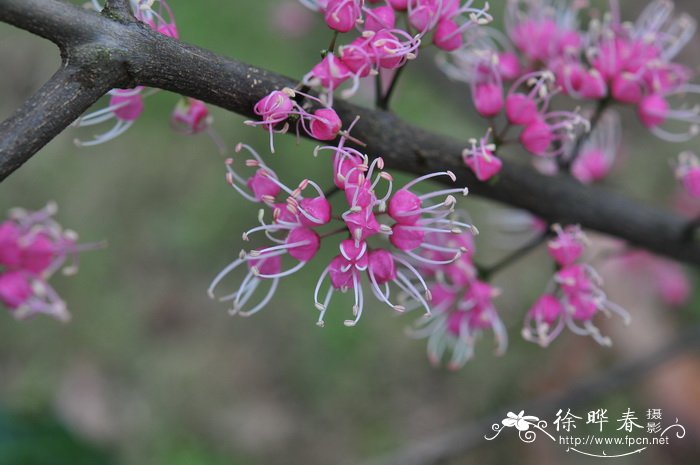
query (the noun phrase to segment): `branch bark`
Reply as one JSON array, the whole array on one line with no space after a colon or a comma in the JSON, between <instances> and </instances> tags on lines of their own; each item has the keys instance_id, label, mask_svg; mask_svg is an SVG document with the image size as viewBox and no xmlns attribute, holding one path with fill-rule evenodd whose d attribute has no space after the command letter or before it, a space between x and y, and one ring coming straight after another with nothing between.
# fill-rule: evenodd
<instances>
[{"instance_id":1,"label":"branch bark","mask_svg":"<svg viewBox=\"0 0 700 465\"><path fill-rule=\"evenodd\" d=\"M94 80L85 78L84 69L68 65L61 68L7 120L0 124L0 179L4 178L22 165L35 153L61 132L74 121L96 101L114 86L112 76L100 75Z\"/></svg>"},{"instance_id":2,"label":"branch bark","mask_svg":"<svg viewBox=\"0 0 700 465\"><path fill-rule=\"evenodd\" d=\"M53 41L61 47L63 59L75 72L67 82L72 84L73 91L85 95L64 106L59 105L57 88L45 95L56 97L53 105L41 106L41 91L0 127L0 180L11 173L74 119L107 87L128 87L139 85L159 88L196 98L251 118L254 104L272 90L295 86L297 82L289 78L233 60L159 34L117 10L107 8L103 15L56 0L0 0L0 19ZM472 193L516 207L526 209L550 222L576 224L624 239L633 245L689 263L700 264L700 244L686 239L687 220L672 212L644 204L604 188L584 186L566 176L544 176L524 164L506 161L497 183L481 183L462 163L461 154L466 142L433 133L406 123L391 113L363 108L339 100L334 106L346 125L357 116L362 117L352 134L368 145L362 150L373 157L382 156L389 167L417 174L448 169L457 175L459 184L469 186Z\"/></svg>"}]
</instances>

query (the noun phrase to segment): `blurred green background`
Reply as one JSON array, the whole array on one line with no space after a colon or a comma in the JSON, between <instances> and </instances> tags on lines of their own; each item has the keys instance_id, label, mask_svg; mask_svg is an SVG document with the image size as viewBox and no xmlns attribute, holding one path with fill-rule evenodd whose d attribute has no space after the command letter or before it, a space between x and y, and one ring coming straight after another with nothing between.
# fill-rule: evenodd
<instances>
[{"instance_id":1,"label":"blurred green background","mask_svg":"<svg viewBox=\"0 0 700 465\"><path fill-rule=\"evenodd\" d=\"M225 184L223 160L207 137L183 137L170 131L167 120L178 96L162 92L148 98L144 116L123 137L94 148L76 148L73 138L91 138L92 130L69 128L0 186L0 213L16 205L36 210L52 199L59 203L58 221L80 232L83 241L108 240L109 248L81 256L81 272L70 278L55 276L53 283L68 304L74 320L64 325L44 317L20 323L0 313L0 465L195 465L293 463L307 464L358 463L395 452L503 409L523 407L529 399L566 390L603 372L609 366L642 357L677 337L680 328L699 323L698 300L679 312L666 309L644 292L644 284L615 274L609 277L612 295L633 313L633 325L623 329L617 319L603 325L617 343L611 350L566 333L546 351L525 342L518 336L524 312L545 286L549 272L540 251L495 279L505 292L498 302L511 337L507 355L494 357L490 335L478 344L476 358L456 374L428 365L424 343L403 335L413 316L397 318L379 304L372 304L356 329L342 326L352 306L348 298L334 300L325 329L317 329L311 289L332 250L325 251L309 269L285 281L271 304L252 319L233 318L204 292L213 276L236 256L242 244L239 234L256 223L256 207L244 201ZM287 21L303 26L304 15L281 23L274 10L286 1L171 1L182 39L230 57L298 78L314 65L331 35L316 18L308 17L310 30L299 37ZM612 412L664 407L690 430L680 447L659 448L614 463L697 463L700 434L700 365L696 354L678 358L648 373L639 381L590 401L580 409L606 407ZM406 73L393 108L409 121L466 139L484 132L470 117L468 89L445 81L426 56ZM23 31L0 24L0 58L6 64L0 77L0 117L5 118L60 65L56 47ZM643 199L662 204L671 192L669 161L680 149L662 144L640 129L631 114L626 114L626 153L634 167L615 175L608 184ZM511 435L490 443L481 439L472 450L448 463L587 463L592 460L544 444L524 445ZM267 159L292 183L305 177L328 179L327 166L313 158L310 143L277 137L278 154ZM495 222L509 211L475 198L464 202L480 229L478 260L490 264L505 253ZM266 152L267 133L242 125L243 118L212 107L216 129L230 147L242 140ZM684 57L697 65L697 39ZM534 414L551 420L562 404ZM500 19L501 2L493 2L494 15Z\"/></svg>"}]
</instances>

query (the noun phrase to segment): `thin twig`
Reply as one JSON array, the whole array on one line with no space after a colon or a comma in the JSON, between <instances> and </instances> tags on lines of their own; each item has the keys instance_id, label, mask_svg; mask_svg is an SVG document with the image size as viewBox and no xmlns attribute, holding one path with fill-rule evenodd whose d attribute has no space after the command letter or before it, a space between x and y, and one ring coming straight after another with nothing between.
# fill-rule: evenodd
<instances>
[{"instance_id":1,"label":"thin twig","mask_svg":"<svg viewBox=\"0 0 700 465\"><path fill-rule=\"evenodd\" d=\"M0 180L4 178L18 168L42 147L74 121L104 94L112 88L119 79L119 70L115 69L112 75L105 73L89 83L79 77L86 70L70 66L61 68L9 118L0 124Z\"/></svg>"},{"instance_id":2,"label":"thin twig","mask_svg":"<svg viewBox=\"0 0 700 465\"><path fill-rule=\"evenodd\" d=\"M379 88L380 90L378 95L382 96L378 99L377 104L377 108L387 111L389 108L390 101L396 88L403 71L409 63L407 61L405 64L397 69L392 77L392 80L385 94L381 95L381 85ZM380 82L381 83L381 78L379 78Z\"/></svg>"},{"instance_id":3,"label":"thin twig","mask_svg":"<svg viewBox=\"0 0 700 465\"><path fill-rule=\"evenodd\" d=\"M537 248L546 241L548 234L544 233L539 235L521 247L517 249L490 267L479 269L479 274L481 279L486 280L528 255L529 253Z\"/></svg>"},{"instance_id":4,"label":"thin twig","mask_svg":"<svg viewBox=\"0 0 700 465\"><path fill-rule=\"evenodd\" d=\"M566 172L571 168L578 157L584 144L597 127L605 111L612 101L609 97L603 99L598 101L589 122L590 126L588 131L580 135L577 139L574 147L568 157L559 157L559 165L562 171Z\"/></svg>"}]
</instances>

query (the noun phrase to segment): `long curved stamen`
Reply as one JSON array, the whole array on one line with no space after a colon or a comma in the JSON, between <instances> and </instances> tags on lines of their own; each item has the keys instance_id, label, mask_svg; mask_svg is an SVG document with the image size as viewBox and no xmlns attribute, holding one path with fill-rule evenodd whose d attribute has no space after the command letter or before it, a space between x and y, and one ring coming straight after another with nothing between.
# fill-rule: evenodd
<instances>
[{"instance_id":1,"label":"long curved stamen","mask_svg":"<svg viewBox=\"0 0 700 465\"><path fill-rule=\"evenodd\" d=\"M320 327L323 327L325 323L323 319L327 310L329 304L331 300L334 290L332 284L328 289L324 302L320 307L320 312L319 317L316 324ZM316 306L319 307L319 305Z\"/></svg>"},{"instance_id":2,"label":"long curved stamen","mask_svg":"<svg viewBox=\"0 0 700 465\"><path fill-rule=\"evenodd\" d=\"M305 266L307 262L300 261L299 263L289 270L269 275L261 274L258 271L256 267L252 268L253 272L258 278L265 279L275 279L285 277L290 275L296 272Z\"/></svg>"},{"instance_id":3,"label":"long curved stamen","mask_svg":"<svg viewBox=\"0 0 700 465\"><path fill-rule=\"evenodd\" d=\"M256 306L250 310L245 312L241 311L237 312L240 316L245 317L252 315L256 313L267 305L270 301L274 295L279 284L279 280L275 278L272 283L268 292L261 302Z\"/></svg>"},{"instance_id":4,"label":"long curved stamen","mask_svg":"<svg viewBox=\"0 0 700 465\"><path fill-rule=\"evenodd\" d=\"M424 175L413 180L408 183L402 188L407 190L419 183L423 181L442 176L448 176L453 182L456 181L456 176L450 171L443 171L441 172L437 172Z\"/></svg>"},{"instance_id":5,"label":"long curved stamen","mask_svg":"<svg viewBox=\"0 0 700 465\"><path fill-rule=\"evenodd\" d=\"M101 135L90 141L83 141L76 139L74 141L75 144L79 146L92 146L101 144L117 137L125 132L133 125L133 121L127 121L119 120L111 130Z\"/></svg>"},{"instance_id":6,"label":"long curved stamen","mask_svg":"<svg viewBox=\"0 0 700 465\"><path fill-rule=\"evenodd\" d=\"M245 262L243 259L236 259L228 265L221 271L219 272L210 285L207 291L210 298L214 298L214 290L221 280L233 270Z\"/></svg>"},{"instance_id":7,"label":"long curved stamen","mask_svg":"<svg viewBox=\"0 0 700 465\"><path fill-rule=\"evenodd\" d=\"M319 296L319 291L323 281L330 271L330 264L323 271L319 277L316 284L314 291L314 300L316 307L320 310L325 310L326 307L320 303L318 298ZM332 285L331 288L332 290Z\"/></svg>"}]
</instances>

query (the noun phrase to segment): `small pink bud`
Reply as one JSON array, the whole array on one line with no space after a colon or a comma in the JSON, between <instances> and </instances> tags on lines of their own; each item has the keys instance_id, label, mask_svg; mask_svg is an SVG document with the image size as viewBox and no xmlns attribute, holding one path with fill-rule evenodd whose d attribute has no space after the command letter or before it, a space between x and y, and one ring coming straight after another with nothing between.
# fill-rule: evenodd
<instances>
[{"instance_id":1,"label":"small pink bud","mask_svg":"<svg viewBox=\"0 0 700 465\"><path fill-rule=\"evenodd\" d=\"M355 272L350 262L341 255L338 255L332 259L329 265L329 276L332 286L336 289L352 289L354 285L353 275Z\"/></svg>"},{"instance_id":2,"label":"small pink bud","mask_svg":"<svg viewBox=\"0 0 700 465\"><path fill-rule=\"evenodd\" d=\"M486 156L474 155L476 156L465 157L465 163L474 173L479 181L487 181L500 172L502 168L502 163L500 159L494 155Z\"/></svg>"},{"instance_id":3,"label":"small pink bud","mask_svg":"<svg viewBox=\"0 0 700 465\"><path fill-rule=\"evenodd\" d=\"M553 228L558 232L557 237L548 242L548 253L559 265L564 266L572 265L582 254L584 250L584 237L579 227L571 226L561 229L557 224Z\"/></svg>"},{"instance_id":4,"label":"small pink bud","mask_svg":"<svg viewBox=\"0 0 700 465\"><path fill-rule=\"evenodd\" d=\"M378 233L380 229L380 225L376 219L375 215L370 211L366 210L363 210L343 216L345 223L354 239L360 240L364 240Z\"/></svg>"},{"instance_id":5,"label":"small pink bud","mask_svg":"<svg viewBox=\"0 0 700 465\"><path fill-rule=\"evenodd\" d=\"M652 94L642 98L638 105L637 110L638 115L643 125L648 128L652 128L657 127L664 123L669 111L669 104L663 96L658 94Z\"/></svg>"},{"instance_id":6,"label":"small pink bud","mask_svg":"<svg viewBox=\"0 0 700 465\"><path fill-rule=\"evenodd\" d=\"M395 262L391 253L384 249L370 250L369 257L369 271L374 277L378 284L382 284L396 280L396 267Z\"/></svg>"},{"instance_id":7,"label":"small pink bud","mask_svg":"<svg viewBox=\"0 0 700 465\"><path fill-rule=\"evenodd\" d=\"M504 52L499 54L498 65L498 69L502 78L502 79L510 81L519 77L521 73L521 68L518 56L512 52Z\"/></svg>"},{"instance_id":8,"label":"small pink bud","mask_svg":"<svg viewBox=\"0 0 700 465\"><path fill-rule=\"evenodd\" d=\"M410 225L415 224L420 218L420 213L410 214L421 208L421 201L419 197L406 189L400 189L394 193L388 204L388 215L398 223Z\"/></svg>"},{"instance_id":9,"label":"small pink bud","mask_svg":"<svg viewBox=\"0 0 700 465\"><path fill-rule=\"evenodd\" d=\"M427 32L431 26L438 12L439 5L435 4L434 2L423 0L418 0L417 6L409 10L408 19L411 26L420 32Z\"/></svg>"},{"instance_id":10,"label":"small pink bud","mask_svg":"<svg viewBox=\"0 0 700 465\"><path fill-rule=\"evenodd\" d=\"M342 122L336 112L330 108L323 108L315 111L314 114L315 118L310 122L310 130L311 136L318 140L334 140L342 126Z\"/></svg>"},{"instance_id":11,"label":"small pink bud","mask_svg":"<svg viewBox=\"0 0 700 465\"><path fill-rule=\"evenodd\" d=\"M248 261L248 267L251 268L255 267L258 270L259 274L266 275L275 275L281 272L282 268L282 259L281 255L273 256L264 257L260 258L250 258Z\"/></svg>"},{"instance_id":12,"label":"small pink bud","mask_svg":"<svg viewBox=\"0 0 700 465\"><path fill-rule=\"evenodd\" d=\"M358 269L367 269L368 264L367 244L363 241L358 241L347 239L340 242L340 247L341 255Z\"/></svg>"},{"instance_id":13,"label":"small pink bud","mask_svg":"<svg viewBox=\"0 0 700 465\"><path fill-rule=\"evenodd\" d=\"M389 6L380 6L375 8L366 10L364 28L365 31L373 31L377 32L383 29L394 29L396 19L394 10Z\"/></svg>"},{"instance_id":14,"label":"small pink bud","mask_svg":"<svg viewBox=\"0 0 700 465\"><path fill-rule=\"evenodd\" d=\"M205 103L199 100L191 98L186 98L180 100L171 114L171 124L177 131L186 134L196 134L206 130L209 124L209 113Z\"/></svg>"},{"instance_id":15,"label":"small pink bud","mask_svg":"<svg viewBox=\"0 0 700 465\"><path fill-rule=\"evenodd\" d=\"M43 234L37 234L29 244L21 248L21 262L20 267L37 275L46 270L52 263L56 254L56 248L52 240Z\"/></svg>"},{"instance_id":16,"label":"small pink bud","mask_svg":"<svg viewBox=\"0 0 700 465\"><path fill-rule=\"evenodd\" d=\"M447 287L443 285L438 283L431 286L430 291L432 297L431 302L432 306L436 307L447 306L454 302L457 296L456 292L447 288Z\"/></svg>"},{"instance_id":17,"label":"small pink bud","mask_svg":"<svg viewBox=\"0 0 700 465\"><path fill-rule=\"evenodd\" d=\"M376 200L376 196L372 188L372 184L370 180L366 180L359 185L355 183L347 182L345 184L345 196L348 204L354 207L358 207L365 208L373 205ZM359 181L358 177L357 181Z\"/></svg>"},{"instance_id":18,"label":"small pink bud","mask_svg":"<svg viewBox=\"0 0 700 465\"><path fill-rule=\"evenodd\" d=\"M348 182L351 185L357 185L361 174L361 172L359 168L362 162L358 157L351 156L335 155L333 161L333 165L334 181L337 187L341 189L345 189Z\"/></svg>"},{"instance_id":19,"label":"small pink bud","mask_svg":"<svg viewBox=\"0 0 700 465\"><path fill-rule=\"evenodd\" d=\"M387 0L389 5L393 8L398 11L404 11L408 8L408 4L409 0Z\"/></svg>"},{"instance_id":20,"label":"small pink bud","mask_svg":"<svg viewBox=\"0 0 700 465\"><path fill-rule=\"evenodd\" d=\"M323 87L327 89L336 88L351 77L352 73L348 67L344 64L342 60L331 53L329 53L316 65L312 69L310 73L312 77L317 79Z\"/></svg>"},{"instance_id":21,"label":"small pink bud","mask_svg":"<svg viewBox=\"0 0 700 465\"><path fill-rule=\"evenodd\" d=\"M462 35L459 31L459 26L453 21L449 19L443 19L438 22L433 38L434 45L443 50L449 52L455 51L461 47L463 43Z\"/></svg>"},{"instance_id":22,"label":"small pink bud","mask_svg":"<svg viewBox=\"0 0 700 465\"><path fill-rule=\"evenodd\" d=\"M563 306L557 298L549 294L544 294L535 302L529 311L530 316L534 319L541 321L550 325L554 324L558 320L559 316L563 314L564 310Z\"/></svg>"},{"instance_id":23,"label":"small pink bud","mask_svg":"<svg viewBox=\"0 0 700 465\"><path fill-rule=\"evenodd\" d=\"M280 91L273 91L256 103L253 111L265 121L269 121L271 125L278 123L287 119L294 105L290 97L287 93Z\"/></svg>"},{"instance_id":24,"label":"small pink bud","mask_svg":"<svg viewBox=\"0 0 700 465\"><path fill-rule=\"evenodd\" d=\"M512 93L507 96L505 104L506 115L510 123L516 125L528 125L537 119L539 115L536 101L533 98L521 93Z\"/></svg>"},{"instance_id":25,"label":"small pink bud","mask_svg":"<svg viewBox=\"0 0 700 465\"><path fill-rule=\"evenodd\" d=\"M534 155L540 156L545 155L554 138L551 127L545 122L538 119L524 127L519 137L521 143L526 150Z\"/></svg>"},{"instance_id":26,"label":"small pink bud","mask_svg":"<svg viewBox=\"0 0 700 465\"><path fill-rule=\"evenodd\" d=\"M309 262L316 254L320 247L321 239L317 233L310 229L302 227L299 227L292 230L289 234L285 242L289 244L301 243L303 245L299 245L289 248L288 252L290 256L302 262Z\"/></svg>"},{"instance_id":27,"label":"small pink bud","mask_svg":"<svg viewBox=\"0 0 700 465\"><path fill-rule=\"evenodd\" d=\"M581 182L586 184L598 181L605 178L608 174L610 170L610 162L604 153L598 149L594 149L589 151L581 153L576 159L573 164L571 170L572 175Z\"/></svg>"},{"instance_id":28,"label":"small pink bud","mask_svg":"<svg viewBox=\"0 0 700 465\"><path fill-rule=\"evenodd\" d=\"M596 287L589 276L584 265L578 264L574 264L562 268L555 276L556 281L560 284L561 288L566 295L570 297L582 293L590 293Z\"/></svg>"},{"instance_id":29,"label":"small pink bud","mask_svg":"<svg viewBox=\"0 0 700 465\"><path fill-rule=\"evenodd\" d=\"M595 70L594 70L583 73L580 92L582 97L591 100L599 100L605 97L608 91L607 86L601 74Z\"/></svg>"},{"instance_id":30,"label":"small pink bud","mask_svg":"<svg viewBox=\"0 0 700 465\"><path fill-rule=\"evenodd\" d=\"M669 262L658 266L656 275L658 280L658 286L660 295L664 303L670 306L678 307L687 303L692 293L692 286L682 267L674 263Z\"/></svg>"},{"instance_id":31,"label":"small pink bud","mask_svg":"<svg viewBox=\"0 0 700 465\"><path fill-rule=\"evenodd\" d=\"M425 232L419 229L415 229L410 226L408 226L397 223L392 228L392 233L389 237L391 244L401 250L409 251L418 248L423 242L425 238Z\"/></svg>"},{"instance_id":32,"label":"small pink bud","mask_svg":"<svg viewBox=\"0 0 700 465\"><path fill-rule=\"evenodd\" d=\"M629 77L624 74L614 76L611 87L611 94L614 99L623 103L632 104L636 104L642 99L642 89L639 82L633 78Z\"/></svg>"},{"instance_id":33,"label":"small pink bud","mask_svg":"<svg viewBox=\"0 0 700 465\"><path fill-rule=\"evenodd\" d=\"M342 33L348 32L354 28L360 16L360 9L355 0L329 0L325 12L324 18L327 25L332 29Z\"/></svg>"},{"instance_id":34,"label":"small pink bud","mask_svg":"<svg viewBox=\"0 0 700 465\"><path fill-rule=\"evenodd\" d=\"M300 201L300 206L308 215L312 217L315 221L308 218L303 214L299 214L299 219L302 225L308 227L315 227L326 224L330 221L332 209L330 202L324 197L316 197L314 198L305 198Z\"/></svg>"},{"instance_id":35,"label":"small pink bud","mask_svg":"<svg viewBox=\"0 0 700 465\"><path fill-rule=\"evenodd\" d=\"M365 77L369 75L372 69L374 61L374 53L368 41L362 37L356 39L349 44L345 46L340 47L340 57L342 61L352 73L356 74L360 77Z\"/></svg>"},{"instance_id":36,"label":"small pink bud","mask_svg":"<svg viewBox=\"0 0 700 465\"><path fill-rule=\"evenodd\" d=\"M117 89L111 94L109 104L110 107L114 107L113 113L119 120L126 121L134 121L140 116L144 109L144 103L141 94L132 89L123 90Z\"/></svg>"},{"instance_id":37,"label":"small pink bud","mask_svg":"<svg viewBox=\"0 0 700 465\"><path fill-rule=\"evenodd\" d=\"M28 277L25 273L18 271L6 271L0 275L0 301L6 306L11 309L16 309L23 305L31 296L33 292Z\"/></svg>"},{"instance_id":38,"label":"small pink bud","mask_svg":"<svg viewBox=\"0 0 700 465\"><path fill-rule=\"evenodd\" d=\"M0 224L0 265L7 267L14 267L19 266L21 259L21 250L18 242L20 238L20 231L14 223L10 221L6 221Z\"/></svg>"},{"instance_id":39,"label":"small pink bud","mask_svg":"<svg viewBox=\"0 0 700 465\"><path fill-rule=\"evenodd\" d=\"M573 318L580 321L590 321L597 314L598 308L594 299L590 293L583 292L579 293L576 293L568 297L568 303L573 309Z\"/></svg>"},{"instance_id":40,"label":"small pink bud","mask_svg":"<svg viewBox=\"0 0 700 465\"><path fill-rule=\"evenodd\" d=\"M253 193L255 200L262 201L264 197L271 197L273 198L277 196L281 190L281 188L278 184L271 180L267 171L263 169L259 169L253 176L248 179L246 183Z\"/></svg>"}]
</instances>

